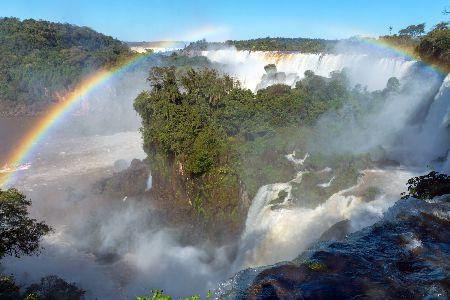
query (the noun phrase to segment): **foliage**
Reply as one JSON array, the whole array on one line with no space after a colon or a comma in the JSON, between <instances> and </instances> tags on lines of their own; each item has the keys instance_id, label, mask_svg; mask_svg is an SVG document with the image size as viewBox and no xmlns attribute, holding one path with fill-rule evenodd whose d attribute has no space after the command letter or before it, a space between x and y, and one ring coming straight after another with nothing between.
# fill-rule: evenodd
<instances>
[{"instance_id":1,"label":"foliage","mask_svg":"<svg viewBox=\"0 0 450 300\"><path fill-rule=\"evenodd\" d=\"M12 255L19 257L22 255L28 255L32 254L38 250L40 238L51 230L49 226L41 222L36 221L35 219L29 218L27 208L31 205L31 201L27 200L24 194L15 189L10 189L5 191L0 190L0 258L6 255Z\"/></svg>"},{"instance_id":2,"label":"foliage","mask_svg":"<svg viewBox=\"0 0 450 300\"><path fill-rule=\"evenodd\" d=\"M20 299L20 288L15 282L13 277L2 275L0 275L0 299L5 300L13 300Z\"/></svg>"},{"instance_id":3,"label":"foliage","mask_svg":"<svg viewBox=\"0 0 450 300\"><path fill-rule=\"evenodd\" d=\"M336 40L315 39L305 38L295 38L268 37L264 38L260 38L247 40L229 40L223 43L217 42L207 42L205 39L190 43L185 49L185 51L203 51L213 49L218 49L226 47L233 46L238 50L263 51L298 51L306 53L324 53L331 52L334 48L338 41Z\"/></svg>"},{"instance_id":4,"label":"foliage","mask_svg":"<svg viewBox=\"0 0 450 300\"><path fill-rule=\"evenodd\" d=\"M54 275L50 275L42 278L38 284L33 284L28 287L25 292L25 299L54 300L52 299L83 300L84 298L85 291L76 286L75 284L69 283L58 277Z\"/></svg>"},{"instance_id":5,"label":"foliage","mask_svg":"<svg viewBox=\"0 0 450 300\"><path fill-rule=\"evenodd\" d=\"M450 194L450 176L446 174L435 172L437 171L433 171L427 174L409 179L407 183L407 187L408 193L402 193L403 197L401 198L406 198L413 197L419 199L431 199L437 196L445 195L446 194Z\"/></svg>"},{"instance_id":6,"label":"foliage","mask_svg":"<svg viewBox=\"0 0 450 300\"><path fill-rule=\"evenodd\" d=\"M152 290L151 295L149 296L140 296L136 297L136 300L171 300L172 298L171 296L167 295L164 294L162 290ZM189 296L181 299L185 300L198 300L201 298L197 295L192 295L194 296ZM211 299L212 293L211 295L211 291L208 291L206 297L206 299Z\"/></svg>"},{"instance_id":7,"label":"foliage","mask_svg":"<svg viewBox=\"0 0 450 300\"><path fill-rule=\"evenodd\" d=\"M418 57L427 63L435 64L443 68L447 71L450 71L450 29L447 22L440 22L433 27L432 30L425 34L425 24L410 25L405 28L400 30L398 34L379 37L381 40L401 49L414 56Z\"/></svg>"},{"instance_id":8,"label":"foliage","mask_svg":"<svg viewBox=\"0 0 450 300\"><path fill-rule=\"evenodd\" d=\"M414 25L410 25L405 28L400 30L399 33L400 36L408 36L412 38L415 38L425 33L425 23L421 23L421 24Z\"/></svg>"},{"instance_id":9,"label":"foliage","mask_svg":"<svg viewBox=\"0 0 450 300\"><path fill-rule=\"evenodd\" d=\"M334 72L329 80L311 73L293 89L285 85L274 85L260 91L255 95L248 90L241 88L238 82L227 75L220 75L214 70L206 69L197 71L192 69L178 74L175 67L154 67L150 73L149 80L153 90L141 93L135 100L134 107L141 117L143 124L142 130L145 148L148 153L161 152L174 157L183 164L184 169L189 173L195 175L204 174L215 166L223 165L232 155L231 150L236 141L252 140L256 136L265 134L274 128L305 124L309 124L328 109L339 106L341 101L349 95L345 75ZM234 143L229 139L235 136Z\"/></svg>"},{"instance_id":10,"label":"foliage","mask_svg":"<svg viewBox=\"0 0 450 300\"><path fill-rule=\"evenodd\" d=\"M246 40L229 40L225 44L235 46L239 50L266 51L298 51L306 53L326 53L331 51L338 42L335 40L316 39L302 38L277 38L265 37L267 38L262 38Z\"/></svg>"},{"instance_id":11,"label":"foliage","mask_svg":"<svg viewBox=\"0 0 450 300\"><path fill-rule=\"evenodd\" d=\"M436 28L431 31L421 38L420 42L416 49L422 60L439 65L450 71L450 30L446 24L439 23Z\"/></svg>"},{"instance_id":12,"label":"foliage","mask_svg":"<svg viewBox=\"0 0 450 300\"><path fill-rule=\"evenodd\" d=\"M16 105L26 104L43 105L48 104L58 99L60 95L71 88L86 74L100 68L107 68L115 65L132 54L128 47L120 41L96 32L90 28L30 19L22 21L16 18L0 18L0 64L0 102L9 103Z\"/></svg>"}]
</instances>

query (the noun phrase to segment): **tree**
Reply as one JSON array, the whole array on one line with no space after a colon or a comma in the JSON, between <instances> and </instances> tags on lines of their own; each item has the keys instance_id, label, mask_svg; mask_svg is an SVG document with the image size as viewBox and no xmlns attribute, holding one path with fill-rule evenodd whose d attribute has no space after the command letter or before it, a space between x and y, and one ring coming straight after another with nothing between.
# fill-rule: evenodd
<instances>
[{"instance_id":1,"label":"tree","mask_svg":"<svg viewBox=\"0 0 450 300\"><path fill-rule=\"evenodd\" d=\"M42 236L50 232L51 228L44 223L31 218L28 215L27 208L31 205L31 201L27 200L24 194L15 189L12 188L5 191L0 190L0 258L6 255L12 255L19 257L22 255L31 255L39 249L39 241Z\"/></svg>"},{"instance_id":2,"label":"tree","mask_svg":"<svg viewBox=\"0 0 450 300\"><path fill-rule=\"evenodd\" d=\"M26 297L28 297L32 299L47 300L65 299L68 300L83 300L84 298L85 291L76 286L75 284L66 282L66 281L54 275L50 275L42 278L39 283L33 284L28 287L25 292ZM34 296L34 298L31 297Z\"/></svg>"},{"instance_id":3,"label":"tree","mask_svg":"<svg viewBox=\"0 0 450 300\"><path fill-rule=\"evenodd\" d=\"M441 22L437 24L433 27L433 30L445 30L449 28L448 25L449 25L448 22Z\"/></svg>"},{"instance_id":4,"label":"tree","mask_svg":"<svg viewBox=\"0 0 450 300\"><path fill-rule=\"evenodd\" d=\"M400 36L407 36L413 38L419 37L420 36L425 33L425 23L420 23L422 24L412 25L400 30L399 33Z\"/></svg>"},{"instance_id":5,"label":"tree","mask_svg":"<svg viewBox=\"0 0 450 300\"><path fill-rule=\"evenodd\" d=\"M389 31L389 35L393 34L392 33L393 27L391 26L388 27Z\"/></svg>"},{"instance_id":6,"label":"tree","mask_svg":"<svg viewBox=\"0 0 450 300\"><path fill-rule=\"evenodd\" d=\"M450 176L446 174L433 171L427 174L409 179L407 183L407 187L408 193L402 193L403 197L401 198L406 198L413 197L424 200L427 199L431 199L435 197L443 195L450 194Z\"/></svg>"},{"instance_id":7,"label":"tree","mask_svg":"<svg viewBox=\"0 0 450 300\"><path fill-rule=\"evenodd\" d=\"M443 11L442 10L443 15L450 15L450 7L448 6L446 7L445 7Z\"/></svg>"},{"instance_id":8,"label":"tree","mask_svg":"<svg viewBox=\"0 0 450 300\"><path fill-rule=\"evenodd\" d=\"M450 30L445 23L439 23L434 29L421 38L419 43L416 48L417 53L420 55L421 59L429 63L437 64L441 67L445 68L446 70L450 70Z\"/></svg>"},{"instance_id":9,"label":"tree","mask_svg":"<svg viewBox=\"0 0 450 300\"><path fill-rule=\"evenodd\" d=\"M398 92L400 88L400 82L396 77L392 77L388 79L386 89L389 92Z\"/></svg>"}]
</instances>

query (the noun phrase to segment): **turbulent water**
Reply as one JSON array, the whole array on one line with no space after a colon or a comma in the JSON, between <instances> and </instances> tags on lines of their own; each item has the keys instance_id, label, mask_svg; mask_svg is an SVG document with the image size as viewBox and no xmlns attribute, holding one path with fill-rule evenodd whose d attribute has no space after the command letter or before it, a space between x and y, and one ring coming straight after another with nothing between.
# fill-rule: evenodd
<instances>
[{"instance_id":1,"label":"turbulent water","mask_svg":"<svg viewBox=\"0 0 450 300\"><path fill-rule=\"evenodd\" d=\"M306 70L312 70L318 75L329 76L330 72L347 68L352 85L359 84L367 86L369 90L383 89L388 79L394 76L400 79L402 86L410 86L409 91L402 96L391 98L381 112L365 120L367 126L363 129L350 124L346 130L351 136L333 136L340 144L326 141L329 150L360 153L377 146L386 147L389 158L398 161L402 167L371 170L363 170L357 185L332 195L314 207L304 207L292 201L292 187L301 183L305 174L322 172L327 175L325 180L317 184L317 188L326 189L336 183L332 168L316 171L304 167L310 156L289 154L284 158L294 165L298 173L291 181L269 184L261 187L252 202L238 247L236 260L228 261L225 248L213 249L207 245L186 246L179 243L176 232L159 226L151 208L151 204L137 203L128 198L110 199L92 194L92 183L113 173L115 161L145 157L137 127L139 121L133 112L130 101L144 85L144 79L138 80L129 86L123 80L116 89L110 87L98 92L93 110L101 121L76 118L65 126L67 131L78 131L79 135L54 135L39 147L29 169L19 173L14 183L33 200L32 216L47 221L56 231L44 240L45 251L39 256L19 259L9 258L4 261L5 272L14 273L22 283L35 282L41 275L56 274L75 282L88 291L88 298L119 299L147 293L151 288L160 288L176 296L198 293L215 287L217 283L248 267L257 267L292 259L316 242L322 234L339 221L349 220L350 232L355 232L380 220L388 209L397 201L407 179L416 174L425 172L427 163L439 170L450 171L449 155L450 78L430 73L416 62L398 57L383 57L364 54L313 54L239 51L228 49L202 52L209 60L223 64L224 70L238 77L245 86L253 90L261 86L265 64L274 63L279 72L286 72L284 83L291 85L303 77ZM380 187L380 192L369 202L361 197L361 191L372 186ZM111 113L115 106L108 107L112 98L119 103L119 112ZM335 120L326 114L319 122L326 124ZM152 189L152 175L147 178L145 189ZM281 190L287 194L281 201L274 203ZM246 274L256 274L260 269L249 269ZM119 94L119 99L131 98L122 103L116 99ZM135 76L145 78L143 71ZM91 131L90 126L103 129Z\"/></svg>"},{"instance_id":2,"label":"turbulent water","mask_svg":"<svg viewBox=\"0 0 450 300\"><path fill-rule=\"evenodd\" d=\"M351 230L355 231L372 224L381 218L384 212L397 201L402 190L402 186L413 174L404 170L365 170L358 184L351 188L334 194L322 204L314 208L307 208L294 205L289 205L291 200L290 190L292 182L272 184L261 187L253 201L249 211L243 236L241 252L242 266L257 266L273 264L277 262L294 258L302 251L313 244L326 230L339 221L350 220ZM369 202L365 201L362 196L356 196L357 191L372 186L381 187L380 196ZM270 202L278 196L280 190L288 190L288 194L283 203L283 207L274 209ZM292 181L299 183L301 179L302 171Z\"/></svg>"},{"instance_id":3,"label":"turbulent water","mask_svg":"<svg viewBox=\"0 0 450 300\"><path fill-rule=\"evenodd\" d=\"M220 285L216 295L218 299L275 299L279 298L326 299L356 299L365 298L388 299L449 299L448 278L450 255L448 246L450 223L449 214L450 194L429 201L417 200L412 198L400 201L386 213L384 218L372 226L348 236L342 241L330 241L317 244L291 262L282 262L277 265L242 271L229 280Z\"/></svg>"},{"instance_id":4,"label":"turbulent water","mask_svg":"<svg viewBox=\"0 0 450 300\"><path fill-rule=\"evenodd\" d=\"M411 67L416 62L398 57L386 57L372 56L365 54L320 54L298 53L267 52L259 51L238 51L231 48L229 49L205 51L201 53L213 62L221 63L225 65L225 71L236 76L246 87L254 91L256 90L264 73L264 67L268 64L275 64L278 71L286 73L286 79L284 83L290 85L294 85L297 80L304 78L304 71L311 70L318 75L328 77L332 71L340 71L345 68L348 72L350 79L353 84L360 84L368 87L369 90L383 89L385 87L387 80L391 77L403 78Z\"/></svg>"}]
</instances>

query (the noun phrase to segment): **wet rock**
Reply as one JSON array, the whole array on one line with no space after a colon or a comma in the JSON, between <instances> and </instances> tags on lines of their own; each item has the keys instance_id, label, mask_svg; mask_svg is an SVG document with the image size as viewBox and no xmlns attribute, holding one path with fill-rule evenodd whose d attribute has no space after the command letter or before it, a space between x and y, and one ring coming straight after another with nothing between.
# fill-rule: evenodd
<instances>
[{"instance_id":1,"label":"wet rock","mask_svg":"<svg viewBox=\"0 0 450 300\"><path fill-rule=\"evenodd\" d=\"M150 173L149 165L144 161L134 159L128 168L116 173L112 176L96 183L93 188L96 193L114 196L122 198L126 196L129 197L141 196L146 190L148 177Z\"/></svg>"},{"instance_id":2,"label":"wet rock","mask_svg":"<svg viewBox=\"0 0 450 300\"><path fill-rule=\"evenodd\" d=\"M129 165L126 160L122 159L121 159L114 162L114 170L115 172L119 172L123 171L127 169Z\"/></svg>"},{"instance_id":3,"label":"wet rock","mask_svg":"<svg viewBox=\"0 0 450 300\"><path fill-rule=\"evenodd\" d=\"M318 241L328 241L332 240L336 241L340 241L344 240L347 235L351 232L351 224L350 220L346 219L336 223L332 226L326 231L322 234Z\"/></svg>"}]
</instances>

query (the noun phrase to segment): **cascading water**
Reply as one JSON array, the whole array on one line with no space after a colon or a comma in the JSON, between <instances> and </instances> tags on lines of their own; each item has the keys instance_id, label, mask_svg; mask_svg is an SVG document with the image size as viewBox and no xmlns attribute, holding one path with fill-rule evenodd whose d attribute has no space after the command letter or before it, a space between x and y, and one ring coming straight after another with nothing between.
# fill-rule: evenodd
<instances>
[{"instance_id":1,"label":"cascading water","mask_svg":"<svg viewBox=\"0 0 450 300\"><path fill-rule=\"evenodd\" d=\"M151 190L152 186L152 176L150 171L146 184L146 191L147 191Z\"/></svg>"},{"instance_id":2,"label":"cascading water","mask_svg":"<svg viewBox=\"0 0 450 300\"><path fill-rule=\"evenodd\" d=\"M409 163L418 165L430 164L436 169L449 173L450 167L448 160L450 145L450 73L444 79L437 93L432 99L423 122L405 129L404 140L401 146L393 149L395 154L403 153L403 158Z\"/></svg>"},{"instance_id":3,"label":"cascading water","mask_svg":"<svg viewBox=\"0 0 450 300\"><path fill-rule=\"evenodd\" d=\"M301 53L268 52L258 51L238 51L232 48L219 50L203 51L202 55L206 57L213 62L224 64L225 71L235 76L248 88L254 91L257 90L259 84L264 73L264 66L271 64L275 64L279 72L283 72L290 76L286 76L285 84L293 86L298 79L303 79L305 71L311 70L318 75L328 77L331 71L340 71L345 68L348 69L349 80L354 84L360 84L368 87L369 90L383 89L387 81L390 77L402 78L416 62L399 57L386 57L372 56L365 54L323 54Z\"/></svg>"},{"instance_id":4,"label":"cascading water","mask_svg":"<svg viewBox=\"0 0 450 300\"><path fill-rule=\"evenodd\" d=\"M336 193L314 208L307 208L296 205L291 196L292 185L301 183L303 174L315 171L300 170L294 179L288 182L271 184L261 187L254 198L248 213L246 224L241 240L241 245L237 262L237 268L259 266L273 264L277 262L295 258L298 254L316 241L325 231L338 222L344 220L349 220L353 231L371 225L381 218L384 212L396 202L401 191L402 186L413 174L403 170L366 170L362 172L363 175L355 186ZM371 186L380 187L379 195L371 201L367 201L361 197L361 192ZM289 155L285 157L301 169L304 159L293 160ZM334 176L320 188L326 188L333 184ZM332 173L331 169L327 168L315 173Z\"/></svg>"}]
</instances>

